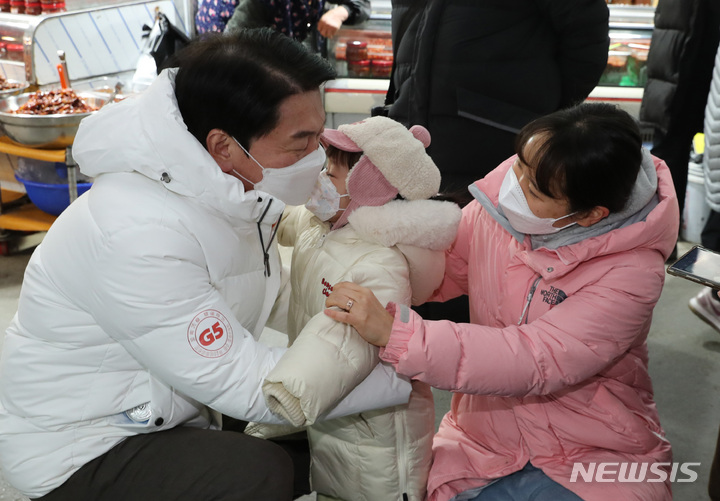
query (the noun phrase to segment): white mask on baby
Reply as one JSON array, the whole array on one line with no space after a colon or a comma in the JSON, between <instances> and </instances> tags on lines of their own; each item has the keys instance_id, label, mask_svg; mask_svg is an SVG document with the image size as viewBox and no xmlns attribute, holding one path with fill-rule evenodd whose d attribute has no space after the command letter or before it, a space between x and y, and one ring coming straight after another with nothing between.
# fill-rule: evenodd
<instances>
[{"instance_id":1,"label":"white mask on baby","mask_svg":"<svg viewBox=\"0 0 720 501\"><path fill-rule=\"evenodd\" d=\"M304 206L322 221L327 221L339 212L346 210L339 208L341 198L350 196L348 194L340 195L328 174L326 170L320 173L310 198Z\"/></svg>"},{"instance_id":2,"label":"white mask on baby","mask_svg":"<svg viewBox=\"0 0 720 501\"><path fill-rule=\"evenodd\" d=\"M279 199L289 205L302 205L309 199L319 174L325 164L326 159L325 150L321 147L292 164L283 168L265 168L243 147L237 139L233 138L243 150L262 170L263 176L261 180L255 183L242 176L237 170L233 169L234 173L244 180L253 185L254 189L265 192Z\"/></svg>"},{"instance_id":3,"label":"white mask on baby","mask_svg":"<svg viewBox=\"0 0 720 501\"><path fill-rule=\"evenodd\" d=\"M518 179L512 166L511 166L506 175L502 183L499 193L499 205L513 228L519 232L532 235L541 235L554 233L577 224L574 222L562 227L556 227L552 225L558 221L574 214L574 212L558 218L541 218L535 215L530 209Z\"/></svg>"}]
</instances>

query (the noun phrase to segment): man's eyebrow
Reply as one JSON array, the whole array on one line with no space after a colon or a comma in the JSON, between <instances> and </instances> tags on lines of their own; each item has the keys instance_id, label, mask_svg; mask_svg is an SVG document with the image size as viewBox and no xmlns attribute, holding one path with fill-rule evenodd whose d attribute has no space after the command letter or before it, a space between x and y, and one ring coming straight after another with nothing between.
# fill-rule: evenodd
<instances>
[{"instance_id":1,"label":"man's eyebrow","mask_svg":"<svg viewBox=\"0 0 720 501\"><path fill-rule=\"evenodd\" d=\"M304 138L309 136L313 136L317 134L317 132L309 131L298 131L291 135L292 138L299 139Z\"/></svg>"},{"instance_id":2,"label":"man's eyebrow","mask_svg":"<svg viewBox=\"0 0 720 501\"><path fill-rule=\"evenodd\" d=\"M295 139L299 139L312 136L317 136L319 132L315 131L308 130L304 131L302 130L296 132L291 135L291 137Z\"/></svg>"}]
</instances>

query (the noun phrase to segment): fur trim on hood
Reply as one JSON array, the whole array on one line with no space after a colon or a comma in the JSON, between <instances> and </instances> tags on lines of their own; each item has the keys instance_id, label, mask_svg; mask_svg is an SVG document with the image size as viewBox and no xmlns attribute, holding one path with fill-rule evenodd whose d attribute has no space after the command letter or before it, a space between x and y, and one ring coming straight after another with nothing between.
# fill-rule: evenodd
<instances>
[{"instance_id":1,"label":"fur trim on hood","mask_svg":"<svg viewBox=\"0 0 720 501\"><path fill-rule=\"evenodd\" d=\"M461 216L461 210L455 203L435 200L418 200L414 201L396 200L379 207L366 206L357 208L349 217L349 223L361 238L376 242L388 247L400 244L410 245L431 250L446 250L454 241Z\"/></svg>"},{"instance_id":2,"label":"fur trim on hood","mask_svg":"<svg viewBox=\"0 0 720 501\"><path fill-rule=\"evenodd\" d=\"M454 241L461 218L462 212L457 204L450 202L430 200L409 201L405 200L395 200L384 205L375 207L369 206L360 207L349 216L349 225L359 237L389 247L396 246L403 254L407 262L412 293L411 304L416 305L424 304L440 285L444 276L444 252Z\"/></svg>"}]
</instances>

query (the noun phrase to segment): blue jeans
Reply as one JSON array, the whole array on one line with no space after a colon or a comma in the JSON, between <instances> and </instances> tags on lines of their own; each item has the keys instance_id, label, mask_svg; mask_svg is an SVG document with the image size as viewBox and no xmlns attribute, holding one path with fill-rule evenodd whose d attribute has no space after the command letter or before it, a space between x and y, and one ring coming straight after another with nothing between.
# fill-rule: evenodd
<instances>
[{"instance_id":1,"label":"blue jeans","mask_svg":"<svg viewBox=\"0 0 720 501\"><path fill-rule=\"evenodd\" d=\"M551 479L541 470L528 463L523 469L498 480L483 489L480 494L468 501L583 501L580 497Z\"/></svg>"}]
</instances>

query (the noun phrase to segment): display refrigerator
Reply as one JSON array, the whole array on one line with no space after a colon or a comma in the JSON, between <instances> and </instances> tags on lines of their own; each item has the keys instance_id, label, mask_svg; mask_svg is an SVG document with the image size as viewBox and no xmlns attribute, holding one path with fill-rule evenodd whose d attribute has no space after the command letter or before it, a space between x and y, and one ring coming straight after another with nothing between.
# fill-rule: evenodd
<instances>
[{"instance_id":1,"label":"display refrigerator","mask_svg":"<svg viewBox=\"0 0 720 501\"><path fill-rule=\"evenodd\" d=\"M338 78L325 85L325 108L328 115L327 126L332 127L360 120L370 115L372 107L383 105L388 87L393 55L391 35L391 6L389 0L373 0L371 15L368 21L358 26L343 26L336 37L328 42L328 57L337 70ZM644 85L647 79L646 63L652 35L655 6L643 4L614 4L608 5L610 13L610 42L607 66L597 87L593 90L588 99L615 103L634 116L638 115Z\"/></svg>"},{"instance_id":2,"label":"display refrigerator","mask_svg":"<svg viewBox=\"0 0 720 501\"><path fill-rule=\"evenodd\" d=\"M591 92L589 99L615 103L636 117L638 116L644 88L647 81L647 60L654 24L655 7L646 5L611 4L610 9L610 42L607 66L597 87Z\"/></svg>"}]
</instances>

